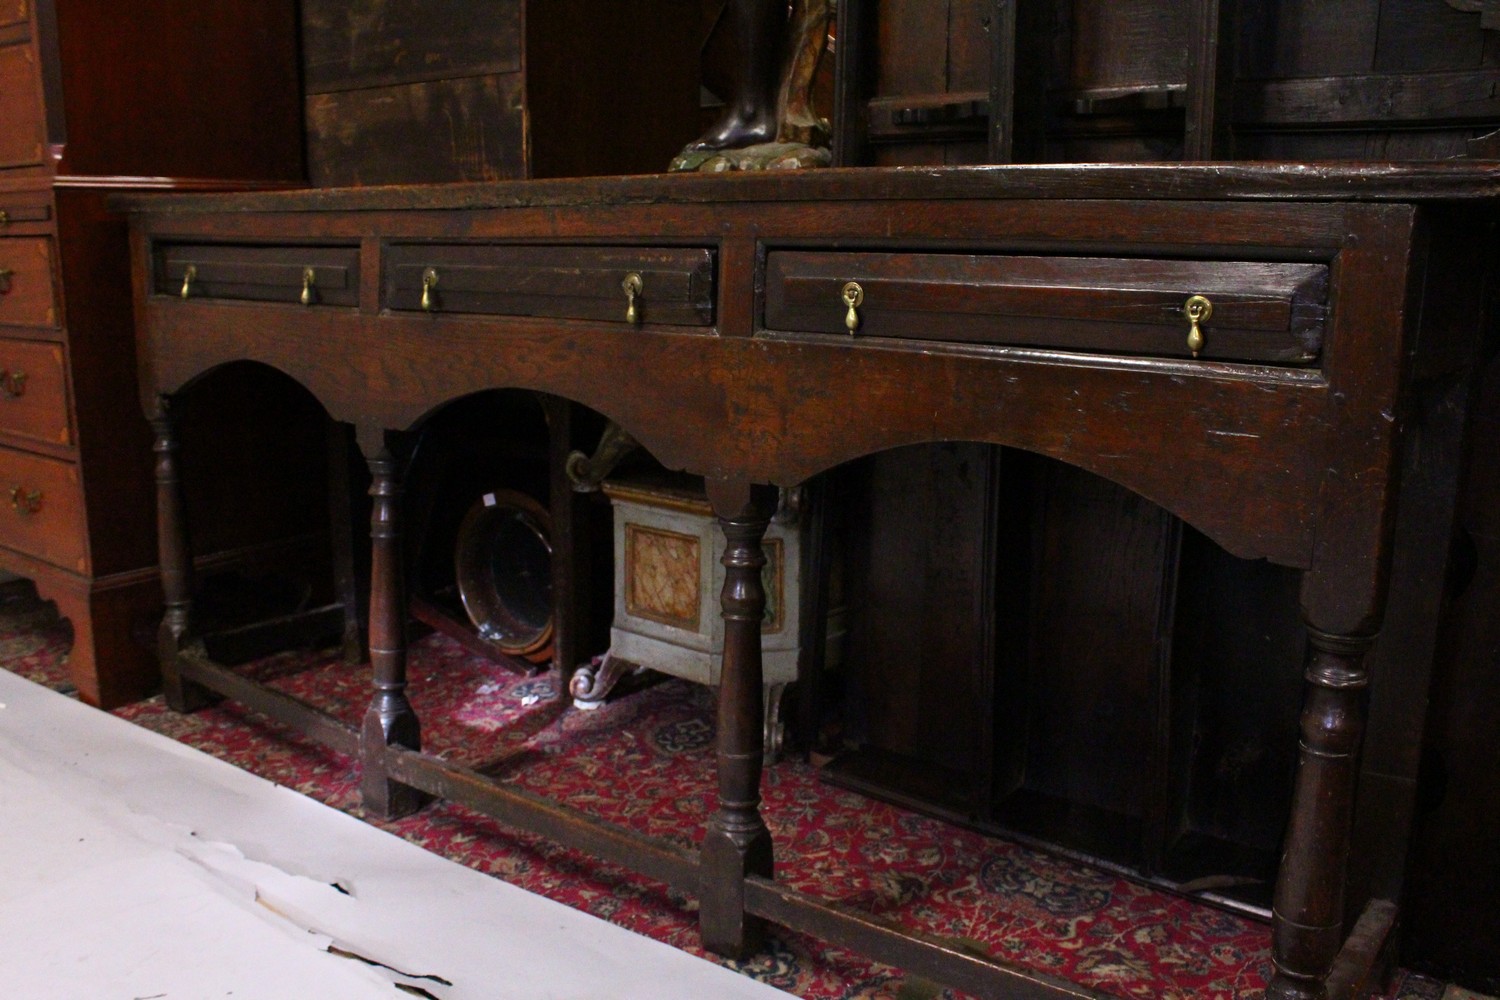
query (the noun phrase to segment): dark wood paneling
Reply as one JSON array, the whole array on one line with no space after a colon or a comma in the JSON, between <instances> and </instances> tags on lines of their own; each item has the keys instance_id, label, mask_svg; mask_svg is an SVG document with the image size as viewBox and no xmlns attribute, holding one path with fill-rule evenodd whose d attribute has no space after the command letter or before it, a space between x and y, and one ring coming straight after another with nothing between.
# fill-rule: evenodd
<instances>
[{"instance_id":1,"label":"dark wood paneling","mask_svg":"<svg viewBox=\"0 0 1500 1000\"><path fill-rule=\"evenodd\" d=\"M1377 45L1372 68L1381 72L1415 72L1463 69L1480 66L1483 57L1487 32L1481 28L1479 13L1456 10L1446 3L1415 3L1408 0L1383 0L1380 6Z\"/></svg>"},{"instance_id":2,"label":"dark wood paneling","mask_svg":"<svg viewBox=\"0 0 1500 1000\"><path fill-rule=\"evenodd\" d=\"M468 76L491 75L521 70L520 0L490 0L484 3L460 0L302 0L302 23L306 93L314 94Z\"/></svg>"},{"instance_id":3,"label":"dark wood paneling","mask_svg":"<svg viewBox=\"0 0 1500 1000\"><path fill-rule=\"evenodd\" d=\"M43 157L44 137L42 104L38 90L36 65L32 47L24 42L0 48L0 92L6 96L0 104L0 166L7 167L40 163Z\"/></svg>"},{"instance_id":4,"label":"dark wood paneling","mask_svg":"<svg viewBox=\"0 0 1500 1000\"><path fill-rule=\"evenodd\" d=\"M1407 882L1405 956L1427 969L1462 981L1487 993L1500 993L1500 958L1494 944L1500 937L1500 836L1500 770L1494 765L1500 754L1500 632L1500 448L1500 361L1490 364L1471 433L1472 449L1466 487L1460 500L1454 599L1447 612L1419 789L1419 813Z\"/></svg>"},{"instance_id":5,"label":"dark wood paneling","mask_svg":"<svg viewBox=\"0 0 1500 1000\"><path fill-rule=\"evenodd\" d=\"M520 74L515 73L426 82L394 87L310 95L306 101L311 181L318 186L372 185L430 181L484 181L525 176L525 155L520 101L523 82Z\"/></svg>"},{"instance_id":6,"label":"dark wood paneling","mask_svg":"<svg viewBox=\"0 0 1500 1000\"><path fill-rule=\"evenodd\" d=\"M1381 0L1238 0L1239 35L1238 75L1242 77L1265 77L1286 78L1369 72L1374 65L1380 15Z\"/></svg>"},{"instance_id":7,"label":"dark wood paneling","mask_svg":"<svg viewBox=\"0 0 1500 1000\"><path fill-rule=\"evenodd\" d=\"M659 0L531 0L526 13L526 93L532 176L561 177L665 171L673 156L698 135L698 55L700 39L697 19L675 10L668 17Z\"/></svg>"},{"instance_id":8,"label":"dark wood paneling","mask_svg":"<svg viewBox=\"0 0 1500 1000\"><path fill-rule=\"evenodd\" d=\"M1105 480L1061 464L1049 463L1041 475L1033 591L1030 674L1027 685L1028 725L1025 786L1026 790L1136 818L1143 813L1159 722L1156 717L1163 680L1157 673L1157 645L1165 567L1170 567L1172 518L1157 506Z\"/></svg>"},{"instance_id":9,"label":"dark wood paneling","mask_svg":"<svg viewBox=\"0 0 1500 1000\"><path fill-rule=\"evenodd\" d=\"M1066 85L1073 90L1156 88L1186 84L1186 5L1172 0L1136 0L1130 3L1102 2L1074 3L1071 27L1071 53Z\"/></svg>"},{"instance_id":10,"label":"dark wood paneling","mask_svg":"<svg viewBox=\"0 0 1500 1000\"><path fill-rule=\"evenodd\" d=\"M989 593L992 554L987 543L993 524L998 451L983 445L947 444L894 450L861 461L848 470L846 525L848 628L847 670L852 688L850 727L861 745L887 757L907 760L910 773L898 786L921 798L933 793L917 787L920 775L935 768L958 779L943 791L944 804L972 816L983 804L975 799L987 782L990 635L984 621L994 608ZM888 779L902 777L887 767Z\"/></svg>"},{"instance_id":11,"label":"dark wood paneling","mask_svg":"<svg viewBox=\"0 0 1500 1000\"><path fill-rule=\"evenodd\" d=\"M1196 532L1188 531L1183 540L1176 623L1177 645L1173 676L1174 758L1182 769L1171 840L1197 834L1245 844L1273 854L1284 832L1292 783L1305 642L1297 599L1299 574L1268 563L1234 558ZM1269 881L1270 870L1258 873Z\"/></svg>"},{"instance_id":12,"label":"dark wood paneling","mask_svg":"<svg viewBox=\"0 0 1500 1000\"><path fill-rule=\"evenodd\" d=\"M283 2L237 3L193 3L186 0L140 0L131 4L129 16L104 16L93 0L50 0L56 14L62 97L66 100L66 143L59 173L216 178L301 179L303 166L295 4Z\"/></svg>"},{"instance_id":13,"label":"dark wood paneling","mask_svg":"<svg viewBox=\"0 0 1500 1000\"><path fill-rule=\"evenodd\" d=\"M1240 126L1336 126L1421 123L1427 125L1457 121L1500 121L1500 94L1495 93L1500 74L1489 70L1483 71L1416 74L1361 75L1241 82L1234 95L1234 119Z\"/></svg>"}]
</instances>

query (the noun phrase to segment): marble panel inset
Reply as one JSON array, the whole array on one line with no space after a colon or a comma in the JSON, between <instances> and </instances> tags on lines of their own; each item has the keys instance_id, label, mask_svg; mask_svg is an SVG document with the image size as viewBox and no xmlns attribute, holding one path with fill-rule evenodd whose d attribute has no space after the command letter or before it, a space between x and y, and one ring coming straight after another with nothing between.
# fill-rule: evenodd
<instances>
[{"instance_id":1,"label":"marble panel inset","mask_svg":"<svg viewBox=\"0 0 1500 1000\"><path fill-rule=\"evenodd\" d=\"M700 539L696 536L628 523L625 527L625 601L628 614L697 632L700 628Z\"/></svg>"}]
</instances>

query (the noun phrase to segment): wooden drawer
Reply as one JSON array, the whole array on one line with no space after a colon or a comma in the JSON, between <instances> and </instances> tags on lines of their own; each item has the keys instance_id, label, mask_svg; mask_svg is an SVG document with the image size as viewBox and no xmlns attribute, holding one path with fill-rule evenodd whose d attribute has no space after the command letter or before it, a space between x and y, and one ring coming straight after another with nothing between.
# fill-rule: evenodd
<instances>
[{"instance_id":1,"label":"wooden drawer","mask_svg":"<svg viewBox=\"0 0 1500 1000\"><path fill-rule=\"evenodd\" d=\"M4 234L7 228L13 225L40 224L48 222L52 216L50 197L46 192L34 192L14 191L0 193L0 235Z\"/></svg>"},{"instance_id":2,"label":"wooden drawer","mask_svg":"<svg viewBox=\"0 0 1500 1000\"><path fill-rule=\"evenodd\" d=\"M50 241L44 237L13 237L0 239L0 324L43 327L57 327L57 319L54 296Z\"/></svg>"},{"instance_id":3,"label":"wooden drawer","mask_svg":"<svg viewBox=\"0 0 1500 1000\"><path fill-rule=\"evenodd\" d=\"M1192 356L1187 339L1192 326L1183 311L1189 297L1200 294L1212 302L1212 314L1203 324L1200 357L1294 365L1313 364L1319 356L1327 310L1328 268L1325 264L1145 259L909 253L847 253L780 251L768 254L764 326L771 330L849 335L844 287L853 280L863 292L854 338L894 338L1040 347L1161 356Z\"/></svg>"},{"instance_id":4,"label":"wooden drawer","mask_svg":"<svg viewBox=\"0 0 1500 1000\"><path fill-rule=\"evenodd\" d=\"M16 24L22 24L28 21L30 7L30 0L0 0L0 27L6 27Z\"/></svg>"},{"instance_id":5,"label":"wooden drawer","mask_svg":"<svg viewBox=\"0 0 1500 1000\"><path fill-rule=\"evenodd\" d=\"M640 291L636 297L636 322L709 327L713 322L714 255L711 250L693 248L513 246L411 244L388 247L385 272L385 307L395 310L423 310L424 274L435 279L427 294L429 311L628 322L629 300L623 284L630 275L638 275Z\"/></svg>"},{"instance_id":6,"label":"wooden drawer","mask_svg":"<svg viewBox=\"0 0 1500 1000\"><path fill-rule=\"evenodd\" d=\"M358 304L359 276L359 249L352 246L269 246L212 244L161 244L155 248L154 290L159 294L194 298L227 299L298 303L310 306L353 306Z\"/></svg>"},{"instance_id":7,"label":"wooden drawer","mask_svg":"<svg viewBox=\"0 0 1500 1000\"><path fill-rule=\"evenodd\" d=\"M38 164L44 159L45 134L38 75L31 46L26 41L0 48L0 99L0 168ZM11 11L13 0L0 0L0 10Z\"/></svg>"},{"instance_id":8,"label":"wooden drawer","mask_svg":"<svg viewBox=\"0 0 1500 1000\"><path fill-rule=\"evenodd\" d=\"M63 346L58 343L0 338L0 430L54 444L71 444L71 438Z\"/></svg>"},{"instance_id":9,"label":"wooden drawer","mask_svg":"<svg viewBox=\"0 0 1500 1000\"><path fill-rule=\"evenodd\" d=\"M16 549L75 572L87 572L83 525L82 493L76 464L0 448L0 545Z\"/></svg>"}]
</instances>

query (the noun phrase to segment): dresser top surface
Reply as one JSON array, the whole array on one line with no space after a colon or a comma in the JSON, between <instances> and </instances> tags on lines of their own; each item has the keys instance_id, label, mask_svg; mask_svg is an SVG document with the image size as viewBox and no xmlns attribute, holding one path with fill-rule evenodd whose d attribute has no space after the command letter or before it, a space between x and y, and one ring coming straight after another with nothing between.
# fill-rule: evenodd
<instances>
[{"instance_id":1,"label":"dresser top surface","mask_svg":"<svg viewBox=\"0 0 1500 1000\"><path fill-rule=\"evenodd\" d=\"M1059 199L1139 200L1326 201L1470 201L1500 198L1500 161L1446 161L1417 163L1132 163L868 168L751 173L650 175L499 182L202 194L121 194L111 202L123 211L167 213L460 210L599 205L728 203L743 202Z\"/></svg>"}]
</instances>

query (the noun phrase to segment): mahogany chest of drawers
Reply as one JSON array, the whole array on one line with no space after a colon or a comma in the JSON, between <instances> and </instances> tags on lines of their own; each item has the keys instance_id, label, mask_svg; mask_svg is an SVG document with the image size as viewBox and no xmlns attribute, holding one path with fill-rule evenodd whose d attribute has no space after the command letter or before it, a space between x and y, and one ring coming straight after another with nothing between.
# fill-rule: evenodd
<instances>
[{"instance_id":1,"label":"mahogany chest of drawers","mask_svg":"<svg viewBox=\"0 0 1500 1000\"><path fill-rule=\"evenodd\" d=\"M157 684L150 627L160 606L150 494L149 431L136 403L133 325L123 222L103 207L108 191L220 187L231 177L293 182L302 174L294 8L290 3L215 3L205 10L171 0L145 0L121 15L78 0L8 0L0 5L0 505L0 568L34 580L41 595L55 601L75 632L68 668L83 700L106 707L141 697Z\"/></svg>"}]
</instances>

